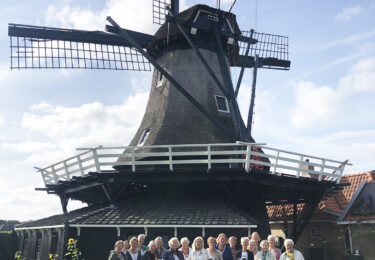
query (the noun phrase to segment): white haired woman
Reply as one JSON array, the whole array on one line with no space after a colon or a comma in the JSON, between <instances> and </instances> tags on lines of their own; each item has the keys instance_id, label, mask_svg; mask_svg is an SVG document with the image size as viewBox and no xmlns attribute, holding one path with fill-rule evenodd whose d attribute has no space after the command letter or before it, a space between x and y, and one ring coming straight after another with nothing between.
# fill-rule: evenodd
<instances>
[{"instance_id":1,"label":"white haired woman","mask_svg":"<svg viewBox=\"0 0 375 260\"><path fill-rule=\"evenodd\" d=\"M220 251L215 248L216 244L216 239L213 237L209 237L207 240L208 247L207 249L208 259L217 260L223 260L223 257Z\"/></svg>"},{"instance_id":2,"label":"white haired woman","mask_svg":"<svg viewBox=\"0 0 375 260\"><path fill-rule=\"evenodd\" d=\"M181 247L179 250L181 251L183 255L185 260L187 259L192 249L189 246L190 241L189 240L187 237L182 237L180 241Z\"/></svg>"},{"instance_id":3,"label":"white haired woman","mask_svg":"<svg viewBox=\"0 0 375 260\"><path fill-rule=\"evenodd\" d=\"M196 237L193 242L192 245L192 250L187 259L190 260L208 260L208 255L206 249L204 249L204 241L202 237Z\"/></svg>"},{"instance_id":4,"label":"white haired woman","mask_svg":"<svg viewBox=\"0 0 375 260\"><path fill-rule=\"evenodd\" d=\"M292 239L285 239L284 244L286 251L280 256L280 260L304 260L304 258L301 252L295 249L294 248L294 243Z\"/></svg>"},{"instance_id":5,"label":"white haired woman","mask_svg":"<svg viewBox=\"0 0 375 260\"><path fill-rule=\"evenodd\" d=\"M269 235L267 238L269 245L269 251L275 255L276 259L277 260L279 260L281 255L281 253L280 249L276 247L275 237L273 235Z\"/></svg>"},{"instance_id":6,"label":"white haired woman","mask_svg":"<svg viewBox=\"0 0 375 260\"><path fill-rule=\"evenodd\" d=\"M248 250L252 252L254 256L255 257L257 253L257 245L255 240L250 240L249 243Z\"/></svg>"},{"instance_id":7,"label":"white haired woman","mask_svg":"<svg viewBox=\"0 0 375 260\"><path fill-rule=\"evenodd\" d=\"M180 245L179 241L176 237L172 237L168 242L170 249L165 251L162 258L164 260L184 260L184 257L181 251L178 250L178 249Z\"/></svg>"},{"instance_id":8,"label":"white haired woman","mask_svg":"<svg viewBox=\"0 0 375 260\"><path fill-rule=\"evenodd\" d=\"M260 244L261 251L257 252L256 257L255 255L255 260L276 260L275 255L268 250L269 246L268 241L266 240L262 240Z\"/></svg>"},{"instance_id":9,"label":"white haired woman","mask_svg":"<svg viewBox=\"0 0 375 260\"><path fill-rule=\"evenodd\" d=\"M242 250L238 252L237 252L236 256L236 260L254 260L254 254L249 249L248 251L249 242L249 238L247 237L243 237L241 238L241 242ZM255 244L255 241L254 242Z\"/></svg>"},{"instance_id":10,"label":"white haired woman","mask_svg":"<svg viewBox=\"0 0 375 260\"><path fill-rule=\"evenodd\" d=\"M120 240L116 242L114 246L114 250L111 251L109 256L108 259L109 260L125 260L126 258L126 257L122 250L123 250L123 242L124 241Z\"/></svg>"},{"instance_id":11,"label":"white haired woman","mask_svg":"<svg viewBox=\"0 0 375 260\"><path fill-rule=\"evenodd\" d=\"M156 249L156 244L154 240L151 240L148 245L148 250L146 250L142 257L142 260L156 260L158 259Z\"/></svg>"}]
</instances>

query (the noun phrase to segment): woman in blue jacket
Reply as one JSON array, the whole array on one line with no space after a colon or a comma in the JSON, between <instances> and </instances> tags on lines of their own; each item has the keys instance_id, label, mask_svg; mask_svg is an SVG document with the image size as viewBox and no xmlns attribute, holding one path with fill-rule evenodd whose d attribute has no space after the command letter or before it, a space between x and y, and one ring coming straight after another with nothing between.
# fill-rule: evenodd
<instances>
[{"instance_id":1,"label":"woman in blue jacket","mask_svg":"<svg viewBox=\"0 0 375 260\"><path fill-rule=\"evenodd\" d=\"M179 241L176 237L172 237L168 242L170 249L164 252L162 259L165 260L184 260L184 257L181 251L178 250L178 249L180 245Z\"/></svg>"},{"instance_id":2,"label":"woman in blue jacket","mask_svg":"<svg viewBox=\"0 0 375 260\"><path fill-rule=\"evenodd\" d=\"M222 253L223 259L224 260L233 260L233 258L232 251L230 247L227 243L227 238L225 234L223 233L222 233L218 235L217 240L216 249L217 249Z\"/></svg>"}]
</instances>

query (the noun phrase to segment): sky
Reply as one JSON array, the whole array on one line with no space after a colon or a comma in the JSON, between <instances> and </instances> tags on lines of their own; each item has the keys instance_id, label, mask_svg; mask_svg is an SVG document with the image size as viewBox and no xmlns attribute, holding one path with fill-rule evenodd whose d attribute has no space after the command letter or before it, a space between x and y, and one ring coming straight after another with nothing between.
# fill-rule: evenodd
<instances>
[{"instance_id":1,"label":"sky","mask_svg":"<svg viewBox=\"0 0 375 260\"><path fill-rule=\"evenodd\" d=\"M42 178L33 167L41 167L62 160L75 154L78 147L114 146L127 146L140 124L146 105L151 82L151 72L108 71L90 70L10 70L10 51L7 24L12 23L91 30L103 30L106 16L110 15L121 27L152 34L159 27L152 24L152 9L150 0L59 0L0 0L0 219L30 220L62 213L58 197L33 189L43 186ZM375 170L375 105L375 1L316 0L312 1L287 0L281 1L237 0L233 11L242 30L256 29L256 31L288 36L291 67L289 71L258 69L253 135L257 142L264 142L273 147L342 161L348 159L354 165L346 167L345 174ZM249 104L252 71L246 69L238 100L245 122ZM181 0L181 9L194 5L199 1ZM68 204L68 210L83 207L81 203L73 201ZM208 0L199 2L215 7L216 1ZM232 77L236 83L239 70L232 69ZM227 9L228 1L222 1L222 8Z\"/></svg>"}]
</instances>

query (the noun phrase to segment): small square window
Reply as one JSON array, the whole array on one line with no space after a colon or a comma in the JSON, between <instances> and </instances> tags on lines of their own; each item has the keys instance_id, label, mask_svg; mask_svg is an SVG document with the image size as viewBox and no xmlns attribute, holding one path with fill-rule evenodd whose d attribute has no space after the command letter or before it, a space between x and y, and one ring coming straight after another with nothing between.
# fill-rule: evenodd
<instances>
[{"instance_id":1,"label":"small square window","mask_svg":"<svg viewBox=\"0 0 375 260\"><path fill-rule=\"evenodd\" d=\"M140 138L137 144L137 146L141 146L144 145L145 142L151 130L151 128L146 128L142 133Z\"/></svg>"},{"instance_id":2,"label":"small square window","mask_svg":"<svg viewBox=\"0 0 375 260\"><path fill-rule=\"evenodd\" d=\"M229 111L228 102L226 98L222 96L219 96L215 95L216 103L218 111L223 112L229 113Z\"/></svg>"},{"instance_id":3,"label":"small square window","mask_svg":"<svg viewBox=\"0 0 375 260\"><path fill-rule=\"evenodd\" d=\"M312 228L311 231L311 237L320 237L322 236L321 229L319 228Z\"/></svg>"}]
</instances>

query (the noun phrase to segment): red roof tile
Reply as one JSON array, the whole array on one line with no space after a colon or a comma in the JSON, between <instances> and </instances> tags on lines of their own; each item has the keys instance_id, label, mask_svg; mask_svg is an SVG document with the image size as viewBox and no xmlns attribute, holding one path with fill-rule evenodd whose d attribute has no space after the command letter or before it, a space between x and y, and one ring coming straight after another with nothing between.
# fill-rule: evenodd
<instances>
[{"instance_id":1,"label":"red roof tile","mask_svg":"<svg viewBox=\"0 0 375 260\"><path fill-rule=\"evenodd\" d=\"M370 182L375 182L375 169L374 171L352 174L344 175L341 180L341 183L350 183L350 186L346 186L335 194L328 198L320 202L317 209L313 214L313 218L318 219L326 218L328 217L324 210L328 210L338 212L336 213L341 213L345 208L351 199L361 182L365 181ZM286 216L290 220L293 214L293 205L291 204L282 206L278 205L267 206L268 215L270 221L284 220ZM302 210L303 204L297 204L297 211L298 213Z\"/></svg>"}]
</instances>

